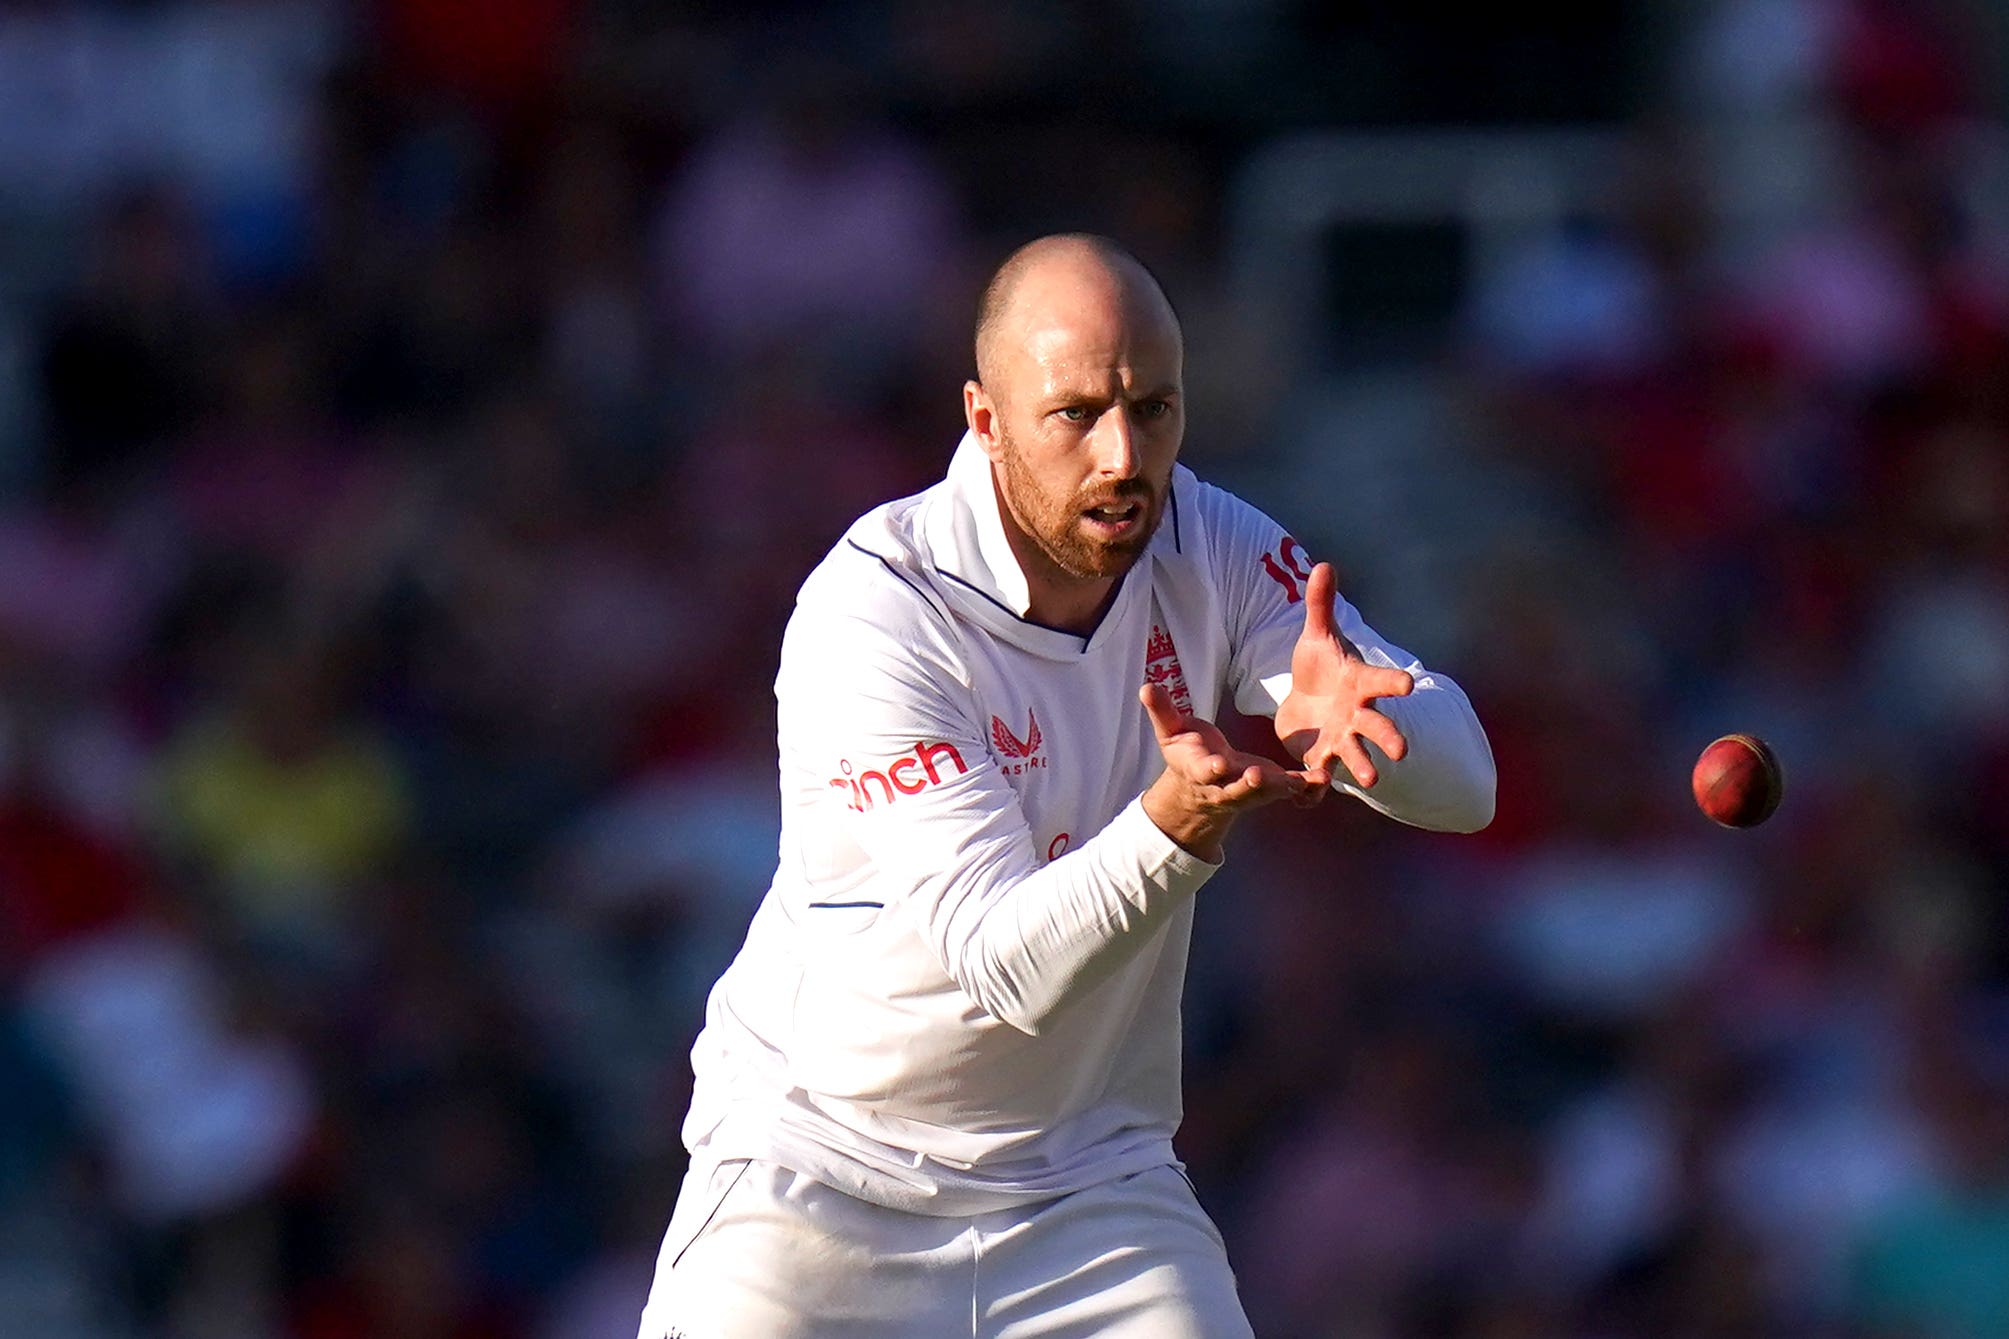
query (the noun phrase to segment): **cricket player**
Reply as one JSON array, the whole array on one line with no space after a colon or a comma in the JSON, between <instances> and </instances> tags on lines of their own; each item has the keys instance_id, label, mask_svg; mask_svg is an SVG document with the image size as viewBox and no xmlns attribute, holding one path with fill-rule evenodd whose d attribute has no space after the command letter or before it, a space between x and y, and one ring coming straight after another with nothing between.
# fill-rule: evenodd
<instances>
[{"instance_id":1,"label":"cricket player","mask_svg":"<svg viewBox=\"0 0 2009 1339\"><path fill-rule=\"evenodd\" d=\"M697 1086L683 1134L693 1160L664 1240L639 1339L1230 1339L1250 1333L1219 1234L1196 1201L1171 1147L1180 1114L1180 999L1194 905L1241 813L1286 797L1309 803L1332 785L1397 819L1425 828L1470 832L1491 820L1495 779L1490 747L1463 691L1375 633L1277 522L1177 465L1184 424L1181 327L1143 265L1109 240L1072 234L1038 239L1008 258L984 293L963 437L941 483L859 519L804 584L785 636L776 688L783 825L778 870L737 957L714 989L693 1058ZM1233 749L1211 720L1225 702L1272 718L1295 768Z\"/></svg>"}]
</instances>

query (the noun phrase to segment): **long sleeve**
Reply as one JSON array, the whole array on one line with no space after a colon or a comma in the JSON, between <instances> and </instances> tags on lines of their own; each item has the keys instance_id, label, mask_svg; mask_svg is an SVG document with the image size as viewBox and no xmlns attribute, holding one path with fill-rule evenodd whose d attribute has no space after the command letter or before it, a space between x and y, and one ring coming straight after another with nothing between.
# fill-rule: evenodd
<instances>
[{"instance_id":1,"label":"long sleeve","mask_svg":"<svg viewBox=\"0 0 2009 1339\"><path fill-rule=\"evenodd\" d=\"M1178 848L1131 801L1099 832L1052 859L1040 847L968 704L950 648L911 627L895 632L859 617L829 617L800 607L785 640L778 690L785 787L792 770L807 797L796 821L820 824L816 842L797 844L828 853L829 866L808 872L813 886L844 888L847 862L868 879L844 895L885 900L888 911L905 916L951 978L983 1011L1034 1036L1055 1011L1119 969L1218 868ZM843 646L840 657L818 655L815 647Z\"/></svg>"},{"instance_id":2,"label":"long sleeve","mask_svg":"<svg viewBox=\"0 0 2009 1339\"><path fill-rule=\"evenodd\" d=\"M1415 678L1415 690L1405 698L1382 699L1378 707L1400 727L1410 747L1402 762L1391 762L1369 743L1380 777L1371 791L1343 779L1336 787L1396 820L1431 830L1469 832L1485 827L1494 813L1496 774L1489 743L1465 692L1448 676L1432 670L1369 626L1356 608L1342 597L1336 611L1338 627L1370 664L1404 669ZM1247 714L1273 715L1291 690L1290 659L1304 621L1303 590L1314 561L1301 545L1261 511L1219 490L1203 487L1201 502L1211 511L1212 561L1227 615L1233 652L1230 686L1237 707Z\"/></svg>"}]
</instances>

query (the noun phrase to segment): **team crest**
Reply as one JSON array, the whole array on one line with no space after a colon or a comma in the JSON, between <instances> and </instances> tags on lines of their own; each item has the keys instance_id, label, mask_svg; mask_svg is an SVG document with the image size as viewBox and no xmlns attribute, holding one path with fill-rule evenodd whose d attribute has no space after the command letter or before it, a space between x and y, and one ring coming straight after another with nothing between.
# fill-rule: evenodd
<instances>
[{"instance_id":1,"label":"team crest","mask_svg":"<svg viewBox=\"0 0 2009 1339\"><path fill-rule=\"evenodd\" d=\"M1146 682L1165 686L1177 711L1189 716L1193 713L1193 702L1172 638L1161 626L1153 625L1148 642L1144 675Z\"/></svg>"}]
</instances>

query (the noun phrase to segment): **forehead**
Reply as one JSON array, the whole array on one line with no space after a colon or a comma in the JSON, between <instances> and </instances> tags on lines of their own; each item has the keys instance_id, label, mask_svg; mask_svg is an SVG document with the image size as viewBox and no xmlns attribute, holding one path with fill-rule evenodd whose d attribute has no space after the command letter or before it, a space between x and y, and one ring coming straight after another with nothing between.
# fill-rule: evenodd
<instances>
[{"instance_id":1,"label":"forehead","mask_svg":"<svg viewBox=\"0 0 2009 1339\"><path fill-rule=\"evenodd\" d=\"M1182 346L1177 324L1161 309L1125 293L1029 310L1017 346L1016 369L1032 386L1054 388L1084 383L1105 384L1113 373L1127 385L1143 383L1154 389L1178 384L1182 368Z\"/></svg>"}]
</instances>

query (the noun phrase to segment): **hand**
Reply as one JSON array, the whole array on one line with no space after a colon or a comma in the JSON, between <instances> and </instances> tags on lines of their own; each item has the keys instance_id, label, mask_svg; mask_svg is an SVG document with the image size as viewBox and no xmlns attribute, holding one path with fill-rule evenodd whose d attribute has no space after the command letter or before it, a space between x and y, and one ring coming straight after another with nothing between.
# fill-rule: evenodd
<instances>
[{"instance_id":1,"label":"hand","mask_svg":"<svg viewBox=\"0 0 2009 1339\"><path fill-rule=\"evenodd\" d=\"M1368 665L1354 645L1339 632L1334 619L1336 584L1331 565L1323 562L1314 567L1305 588L1305 624L1291 656L1292 690L1276 712L1275 727L1280 740L1305 763L1307 774L1331 774L1336 759L1362 787L1371 788L1380 777L1362 741L1372 741L1390 760L1398 761L1406 754L1407 742L1394 721L1371 705L1377 698L1406 696L1414 689L1414 677L1404 670Z\"/></svg>"},{"instance_id":2,"label":"hand","mask_svg":"<svg viewBox=\"0 0 2009 1339\"><path fill-rule=\"evenodd\" d=\"M1145 813L1170 837L1189 852L1215 863L1221 859L1221 841L1238 813L1288 796L1314 803L1327 783L1325 776L1287 769L1270 759L1233 749L1216 724L1180 713L1163 685L1147 684L1139 692L1167 767L1144 793Z\"/></svg>"}]
</instances>

